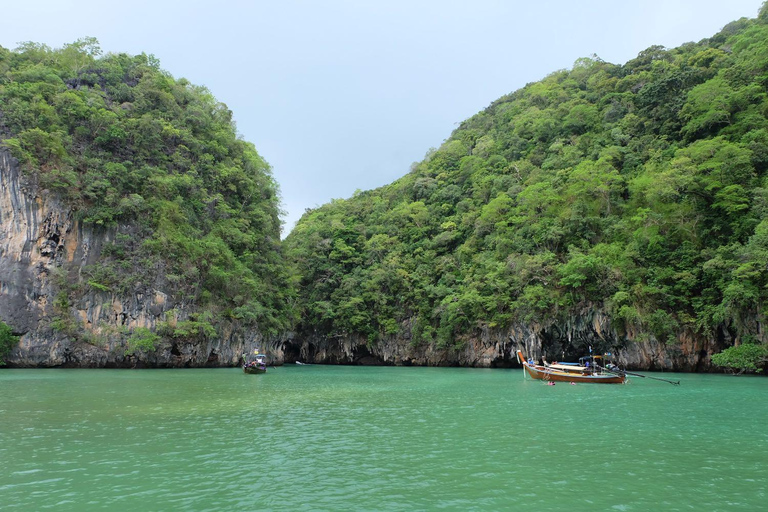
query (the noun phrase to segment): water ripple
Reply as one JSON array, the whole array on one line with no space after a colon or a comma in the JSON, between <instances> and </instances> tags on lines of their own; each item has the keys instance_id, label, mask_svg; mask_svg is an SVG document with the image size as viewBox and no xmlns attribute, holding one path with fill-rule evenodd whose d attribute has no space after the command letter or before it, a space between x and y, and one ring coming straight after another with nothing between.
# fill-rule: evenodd
<instances>
[{"instance_id":1,"label":"water ripple","mask_svg":"<svg viewBox=\"0 0 768 512\"><path fill-rule=\"evenodd\" d=\"M723 376L682 376L685 386L545 386L521 379L519 371L416 368L307 367L274 369L264 376L247 376L236 370L101 371L11 370L0 372L4 393L0 400L0 452L5 466L0 481L4 510L72 510L112 508L127 510L455 510L556 509L566 497L571 510L651 510L740 510L759 509L765 499L768 470L757 447L768 441L762 427L768 419L766 379L729 379Z\"/></svg>"}]
</instances>

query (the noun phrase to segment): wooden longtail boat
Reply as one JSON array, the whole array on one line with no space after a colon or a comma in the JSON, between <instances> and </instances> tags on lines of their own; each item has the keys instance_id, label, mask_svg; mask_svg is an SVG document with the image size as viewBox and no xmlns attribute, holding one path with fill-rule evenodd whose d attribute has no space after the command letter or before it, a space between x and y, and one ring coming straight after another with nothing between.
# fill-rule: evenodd
<instances>
[{"instance_id":1,"label":"wooden longtail boat","mask_svg":"<svg viewBox=\"0 0 768 512\"><path fill-rule=\"evenodd\" d=\"M257 354L253 360L245 360L244 356L243 369L244 373L248 374L252 374L267 373L266 356L262 354Z\"/></svg>"},{"instance_id":2,"label":"wooden longtail boat","mask_svg":"<svg viewBox=\"0 0 768 512\"><path fill-rule=\"evenodd\" d=\"M595 358L600 356L589 357L580 359L584 363L590 363L581 365L557 363L549 364L545 362L544 364L537 364L531 360L526 360L521 350L517 350L518 361L522 363L525 371L534 379L556 382L623 384L628 380L625 374L610 373L602 370L600 366L595 363Z\"/></svg>"}]
</instances>

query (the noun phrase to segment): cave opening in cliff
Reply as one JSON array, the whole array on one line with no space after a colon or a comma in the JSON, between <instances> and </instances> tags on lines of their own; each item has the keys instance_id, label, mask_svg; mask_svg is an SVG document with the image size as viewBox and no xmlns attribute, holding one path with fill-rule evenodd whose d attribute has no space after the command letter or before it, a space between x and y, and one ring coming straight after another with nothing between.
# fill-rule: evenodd
<instances>
[{"instance_id":1,"label":"cave opening in cliff","mask_svg":"<svg viewBox=\"0 0 768 512\"><path fill-rule=\"evenodd\" d=\"M378 356L371 354L367 347L363 345L359 346L355 347L353 354L353 364L358 365L371 366L382 365L387 364Z\"/></svg>"},{"instance_id":2,"label":"cave opening in cliff","mask_svg":"<svg viewBox=\"0 0 768 512\"><path fill-rule=\"evenodd\" d=\"M283 348L284 362L287 363L303 362L301 358L301 345L290 341L288 341L283 344Z\"/></svg>"},{"instance_id":3,"label":"cave opening in cliff","mask_svg":"<svg viewBox=\"0 0 768 512\"><path fill-rule=\"evenodd\" d=\"M512 355L512 352L507 350L494 359L490 363L490 368L518 368L522 366L517 362L516 356Z\"/></svg>"}]
</instances>

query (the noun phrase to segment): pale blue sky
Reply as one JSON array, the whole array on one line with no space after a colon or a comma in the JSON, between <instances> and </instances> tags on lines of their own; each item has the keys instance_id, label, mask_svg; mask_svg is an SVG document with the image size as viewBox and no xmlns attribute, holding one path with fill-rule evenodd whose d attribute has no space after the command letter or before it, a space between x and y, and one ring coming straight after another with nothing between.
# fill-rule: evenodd
<instances>
[{"instance_id":1,"label":"pale blue sky","mask_svg":"<svg viewBox=\"0 0 768 512\"><path fill-rule=\"evenodd\" d=\"M35 41L57 48L82 37L95 36L104 52L153 53L172 75L206 87L233 111L238 130L270 163L282 194L286 234L306 209L392 182L407 173L412 163L421 160L429 148L441 145L458 123L481 110L497 98L559 69L570 68L576 59L593 55L620 65L651 45L675 46L709 37L734 19L756 16L763 0L534 1L470 0L307 1L291 0L258 1L142 0L120 3L89 0L30 0L3 2L0 46L14 49L19 41Z\"/></svg>"}]
</instances>

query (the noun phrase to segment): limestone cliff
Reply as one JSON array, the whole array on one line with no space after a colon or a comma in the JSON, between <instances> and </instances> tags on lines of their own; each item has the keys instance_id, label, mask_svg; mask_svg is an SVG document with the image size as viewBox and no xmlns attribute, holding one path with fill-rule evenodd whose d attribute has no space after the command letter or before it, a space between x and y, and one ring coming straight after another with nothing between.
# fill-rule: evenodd
<instances>
[{"instance_id":1,"label":"limestone cliff","mask_svg":"<svg viewBox=\"0 0 768 512\"><path fill-rule=\"evenodd\" d=\"M178 339L162 340L154 350L131 350L129 334L141 326L154 331L159 321L173 323L183 321L196 312L193 306L177 301L162 281L138 283L131 292L122 294L86 286L87 276L83 276L83 269L98 264L103 246L114 238L119 230L130 231L130 225L108 229L85 225L52 193L39 189L32 179L22 173L19 165L7 149L0 148L0 319L12 327L21 340L6 360L10 367L68 366L75 367L143 367L231 366L236 364L243 353L252 351L257 346L262 350L268 349L272 361L282 360L281 345L275 341L269 343L256 332L241 330L235 324L223 326L223 335L212 338Z\"/></svg>"},{"instance_id":2,"label":"limestone cliff","mask_svg":"<svg viewBox=\"0 0 768 512\"><path fill-rule=\"evenodd\" d=\"M595 352L610 350L614 361L623 367L638 370L696 372L720 371L711 364L710 357L733 343L724 332L716 340L685 334L673 345L661 343L654 339L639 341L620 334L611 326L607 315L594 309L567 321L546 326L532 325L516 325L507 330L483 329L477 336L464 338L454 347L439 348L432 344L413 345L408 338L387 337L374 344L367 343L365 338L359 336L341 337L329 337L311 333L286 339L283 346L285 362L295 361L332 364L441 366L463 366L489 368L520 366L516 360L516 349L522 349L525 355L538 359L575 361L579 357L587 354L590 346L594 346ZM403 331L410 332L410 325L403 325Z\"/></svg>"}]
</instances>

